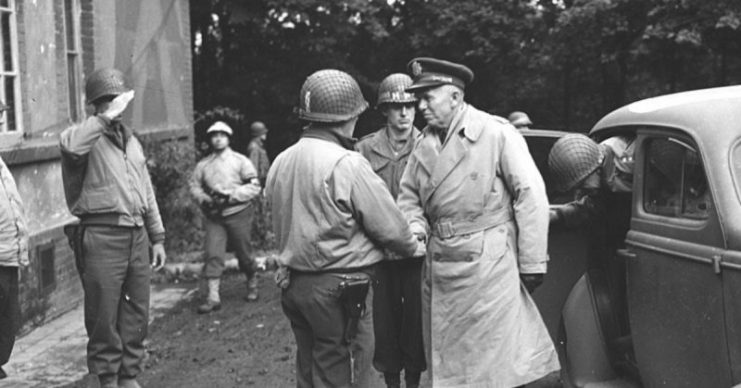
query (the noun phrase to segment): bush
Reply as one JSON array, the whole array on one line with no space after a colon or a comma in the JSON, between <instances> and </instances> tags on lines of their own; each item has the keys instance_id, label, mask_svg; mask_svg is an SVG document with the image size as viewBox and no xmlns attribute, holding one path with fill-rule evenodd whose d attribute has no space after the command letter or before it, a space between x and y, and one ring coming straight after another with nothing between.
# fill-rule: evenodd
<instances>
[{"instance_id":1,"label":"bush","mask_svg":"<svg viewBox=\"0 0 741 388\"><path fill-rule=\"evenodd\" d=\"M191 261L200 256L205 236L205 232L202 226L202 212L189 193L189 181L197 160L206 155L210 150L204 146L206 142L205 130L214 122L218 120L224 121L235 129L232 145L233 150L237 145L234 140L246 141L237 135L247 133L243 128L245 124L244 118L238 111L228 108L218 107L196 115L195 128L195 141L190 139L182 139L155 141L145 138L143 143L148 160L148 166L160 211L167 232L166 241L166 248L173 261ZM254 249L266 251L274 248L274 238L270 229L270 211L264 199L260 198L256 203L257 209L251 239Z\"/></svg>"},{"instance_id":2,"label":"bush","mask_svg":"<svg viewBox=\"0 0 741 388\"><path fill-rule=\"evenodd\" d=\"M160 141L146 141L144 146L147 157L149 171L155 191L160 211L166 230L166 247L168 254L175 259L193 251L201 251L204 233L201 223L201 211L190 196L188 182L195 166L196 152L193 142L189 139L176 139Z\"/></svg>"}]
</instances>

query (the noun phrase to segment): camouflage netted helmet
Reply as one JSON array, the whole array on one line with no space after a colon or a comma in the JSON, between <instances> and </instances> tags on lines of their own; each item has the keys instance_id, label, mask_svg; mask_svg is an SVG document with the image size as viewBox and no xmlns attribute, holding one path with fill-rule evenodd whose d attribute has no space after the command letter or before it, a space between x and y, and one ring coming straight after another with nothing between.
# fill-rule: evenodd
<instances>
[{"instance_id":1,"label":"camouflage netted helmet","mask_svg":"<svg viewBox=\"0 0 741 388\"><path fill-rule=\"evenodd\" d=\"M96 70L87 77L85 88L86 97L89 104L93 104L98 100L104 97L111 96L117 96L130 90L125 85L124 76L122 72L113 68L102 68Z\"/></svg>"},{"instance_id":2,"label":"camouflage netted helmet","mask_svg":"<svg viewBox=\"0 0 741 388\"><path fill-rule=\"evenodd\" d=\"M587 136L582 134L569 134L560 138L552 147L548 159L548 165L555 190L561 192L566 192L574 188L579 183L595 171L602 163L603 155L599 145Z\"/></svg>"},{"instance_id":3,"label":"camouflage netted helmet","mask_svg":"<svg viewBox=\"0 0 741 388\"><path fill-rule=\"evenodd\" d=\"M396 73L388 76L379 84L377 105L380 106L385 103L412 103L417 101L417 100L414 94L406 92L406 88L410 87L413 82L410 76L402 73Z\"/></svg>"},{"instance_id":4,"label":"camouflage netted helmet","mask_svg":"<svg viewBox=\"0 0 741 388\"><path fill-rule=\"evenodd\" d=\"M299 106L297 110L299 118L310 122L329 123L343 122L358 116L367 109L369 104L364 98L357 82L347 73L332 69L324 69L316 72L308 77L301 88Z\"/></svg>"}]
</instances>

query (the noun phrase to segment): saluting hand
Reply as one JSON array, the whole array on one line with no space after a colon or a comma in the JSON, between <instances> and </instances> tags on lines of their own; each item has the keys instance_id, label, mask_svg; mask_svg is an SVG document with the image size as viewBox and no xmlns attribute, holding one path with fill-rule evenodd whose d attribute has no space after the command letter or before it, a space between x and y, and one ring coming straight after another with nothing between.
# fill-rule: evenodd
<instances>
[{"instance_id":1,"label":"saluting hand","mask_svg":"<svg viewBox=\"0 0 741 388\"><path fill-rule=\"evenodd\" d=\"M165 265L166 259L166 254L165 249L163 243L155 243L152 247L153 255L151 265L155 272L161 269Z\"/></svg>"},{"instance_id":2,"label":"saluting hand","mask_svg":"<svg viewBox=\"0 0 741 388\"><path fill-rule=\"evenodd\" d=\"M114 98L100 115L109 120L110 121L115 120L120 118L120 116L127 107L129 103L133 100L135 93L133 89L129 91L121 94Z\"/></svg>"}]
</instances>

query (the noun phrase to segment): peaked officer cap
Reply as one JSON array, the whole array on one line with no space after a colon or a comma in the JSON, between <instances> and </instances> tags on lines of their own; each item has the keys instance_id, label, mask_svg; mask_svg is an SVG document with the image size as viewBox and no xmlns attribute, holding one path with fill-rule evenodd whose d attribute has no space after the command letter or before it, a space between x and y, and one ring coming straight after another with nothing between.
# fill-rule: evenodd
<instances>
[{"instance_id":1,"label":"peaked officer cap","mask_svg":"<svg viewBox=\"0 0 741 388\"><path fill-rule=\"evenodd\" d=\"M408 92L417 92L421 90L436 87L447 84L458 86L463 89L474 80L474 74L470 68L460 64L433 58L422 57L414 59L408 63L408 67L413 77L413 84L405 90Z\"/></svg>"}]
</instances>

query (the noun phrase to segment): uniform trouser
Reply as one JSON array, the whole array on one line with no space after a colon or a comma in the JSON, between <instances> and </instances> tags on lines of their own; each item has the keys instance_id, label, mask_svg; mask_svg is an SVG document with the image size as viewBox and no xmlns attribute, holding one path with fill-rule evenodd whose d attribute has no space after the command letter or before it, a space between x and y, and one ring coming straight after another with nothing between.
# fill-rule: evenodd
<instances>
[{"instance_id":1,"label":"uniform trouser","mask_svg":"<svg viewBox=\"0 0 741 388\"><path fill-rule=\"evenodd\" d=\"M283 311L290 321L297 345L296 366L297 388L318 387L368 387L370 383L374 345L372 313L373 290L369 290L366 300L366 310L359 320L356 338L349 345L344 342L345 319L340 300L339 283L348 278L369 277L365 272L342 274L332 273L310 274L291 272L290 285L282 292L282 303Z\"/></svg>"},{"instance_id":2,"label":"uniform trouser","mask_svg":"<svg viewBox=\"0 0 741 388\"><path fill-rule=\"evenodd\" d=\"M205 278L220 278L225 268L225 258L228 242L234 250L239 264L239 269L249 278L253 277L255 272L255 265L251 255L251 247L250 243L254 210L254 206L250 206L234 214L223 217L206 217L204 226L206 231L206 262L203 269Z\"/></svg>"},{"instance_id":3,"label":"uniform trouser","mask_svg":"<svg viewBox=\"0 0 741 388\"><path fill-rule=\"evenodd\" d=\"M147 333L150 284L149 242L145 228L130 228L111 226L87 225L84 232L81 256L78 265L85 296L85 325L89 339L87 349L87 360L90 373L98 375L116 374L126 377L136 377L141 370L141 363L145 351L143 343Z\"/></svg>"},{"instance_id":4,"label":"uniform trouser","mask_svg":"<svg viewBox=\"0 0 741 388\"><path fill-rule=\"evenodd\" d=\"M0 266L0 366L5 365L8 361L14 345L20 317L20 309L18 297L18 283L19 271L18 267L6 266Z\"/></svg>"},{"instance_id":5,"label":"uniform trouser","mask_svg":"<svg viewBox=\"0 0 741 388\"><path fill-rule=\"evenodd\" d=\"M376 280L374 290L374 327L376 339L375 344L374 367L382 373L398 373L404 370L408 372L420 372L426 370L426 365L422 332L421 293L421 283L422 259L402 259L404 260L384 261L378 265L376 271Z\"/></svg>"}]
</instances>

